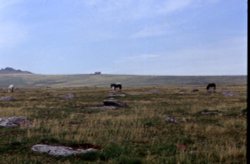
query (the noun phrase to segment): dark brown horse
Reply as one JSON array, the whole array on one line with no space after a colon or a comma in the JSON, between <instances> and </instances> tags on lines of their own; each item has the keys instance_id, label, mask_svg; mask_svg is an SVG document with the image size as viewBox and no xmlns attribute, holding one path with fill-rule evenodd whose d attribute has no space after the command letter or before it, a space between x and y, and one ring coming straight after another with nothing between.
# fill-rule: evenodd
<instances>
[{"instance_id":1,"label":"dark brown horse","mask_svg":"<svg viewBox=\"0 0 250 164\"><path fill-rule=\"evenodd\" d=\"M214 93L216 89L216 84L214 83L209 83L206 88L208 92L209 91L211 90L209 89L213 89Z\"/></svg>"},{"instance_id":2,"label":"dark brown horse","mask_svg":"<svg viewBox=\"0 0 250 164\"><path fill-rule=\"evenodd\" d=\"M116 90L118 87L120 91L122 89L122 85L119 83L113 83L109 86L114 90Z\"/></svg>"}]
</instances>

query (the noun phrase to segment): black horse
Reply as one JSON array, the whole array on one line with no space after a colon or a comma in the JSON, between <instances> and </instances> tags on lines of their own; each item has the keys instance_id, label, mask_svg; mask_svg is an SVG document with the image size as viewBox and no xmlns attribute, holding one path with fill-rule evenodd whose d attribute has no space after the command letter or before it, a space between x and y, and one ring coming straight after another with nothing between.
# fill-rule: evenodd
<instances>
[{"instance_id":1,"label":"black horse","mask_svg":"<svg viewBox=\"0 0 250 164\"><path fill-rule=\"evenodd\" d=\"M212 88L214 92L216 89L216 84L214 83L209 83L206 88L208 92L209 90L210 92L210 88Z\"/></svg>"},{"instance_id":2,"label":"black horse","mask_svg":"<svg viewBox=\"0 0 250 164\"><path fill-rule=\"evenodd\" d=\"M120 91L122 89L122 85L119 83L113 83L109 86L114 90L116 90L118 87Z\"/></svg>"}]
</instances>

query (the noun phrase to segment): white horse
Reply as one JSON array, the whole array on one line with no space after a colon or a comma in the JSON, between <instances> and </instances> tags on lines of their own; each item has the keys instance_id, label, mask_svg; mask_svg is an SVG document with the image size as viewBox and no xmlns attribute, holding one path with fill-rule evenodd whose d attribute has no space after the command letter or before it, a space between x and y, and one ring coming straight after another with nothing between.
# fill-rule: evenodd
<instances>
[{"instance_id":1,"label":"white horse","mask_svg":"<svg viewBox=\"0 0 250 164\"><path fill-rule=\"evenodd\" d=\"M15 87L14 86L12 83L10 86L9 84L8 91L8 92L12 92L10 93L14 92Z\"/></svg>"}]
</instances>

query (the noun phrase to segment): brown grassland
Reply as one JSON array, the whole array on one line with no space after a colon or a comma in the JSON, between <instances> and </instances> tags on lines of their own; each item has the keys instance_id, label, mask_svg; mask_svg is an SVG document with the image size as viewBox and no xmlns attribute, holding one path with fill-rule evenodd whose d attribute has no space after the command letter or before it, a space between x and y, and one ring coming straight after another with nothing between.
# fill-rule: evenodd
<instances>
[{"instance_id":1,"label":"brown grassland","mask_svg":"<svg viewBox=\"0 0 250 164\"><path fill-rule=\"evenodd\" d=\"M134 87L124 88L123 92L127 96L118 98L129 105L127 108L121 108L114 110L101 110L89 108L92 106L102 105L102 102L111 90L109 88L101 87L43 88L19 88L13 93L6 93L5 89L0 90L0 97L7 96L12 96L16 99L13 101L0 101L0 117L17 116L26 116L31 122L31 126L27 127L20 127L8 128L0 127L0 163L150 163L237 163L246 163L246 136L247 130L246 113L242 112L247 109L247 94L246 85L230 85L218 86L216 93L207 93L204 86L195 85L178 86L170 85L172 86L150 87ZM31 151L31 146L38 143L58 144L71 146L89 143L100 146L101 150L97 153L93 153L68 157L53 157L46 154L35 153ZM212 115L203 115L198 112L205 110L218 110L220 113ZM177 119L178 123L173 123L165 121L167 116L173 116ZM71 92L75 97L70 100L63 99L62 96ZM234 94L230 96L222 95L224 91L229 91ZM199 92L191 92L195 88L199 89Z\"/></svg>"}]
</instances>

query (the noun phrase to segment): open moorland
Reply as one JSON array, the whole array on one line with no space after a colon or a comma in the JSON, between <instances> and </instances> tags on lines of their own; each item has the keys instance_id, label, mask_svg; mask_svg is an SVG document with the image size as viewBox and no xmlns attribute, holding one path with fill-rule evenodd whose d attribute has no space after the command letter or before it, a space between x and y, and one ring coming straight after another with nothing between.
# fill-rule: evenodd
<instances>
[{"instance_id":1,"label":"open moorland","mask_svg":"<svg viewBox=\"0 0 250 164\"><path fill-rule=\"evenodd\" d=\"M108 86L104 87L85 86L77 87L18 87L14 93L7 93L5 88L0 90L0 118L23 116L28 119L25 123L15 127L0 127L0 163L150 163L246 163L246 141L247 125L246 121L247 105L247 87L243 78L242 83L229 83L219 82L215 93L207 93L205 80L197 84L189 83L170 84L155 86L140 86L134 87L124 85L122 91L113 92ZM61 145L75 148L94 147L97 151L80 155L76 155L65 157L49 155L45 153L34 152L30 149L36 144ZM102 102L110 97L127 105L116 108L105 107Z\"/></svg>"},{"instance_id":2,"label":"open moorland","mask_svg":"<svg viewBox=\"0 0 250 164\"><path fill-rule=\"evenodd\" d=\"M208 83L213 82L220 85L233 85L238 84L246 85L247 76L190 76L157 76L135 75L114 75L104 74L100 75L88 74L63 75L50 75L28 74L0 74L0 87L5 88L12 84L13 84L17 87L78 87L90 86L95 87L109 87L110 83L117 82L121 82L124 86L129 87L159 86L170 85L204 85Z\"/></svg>"}]
</instances>

